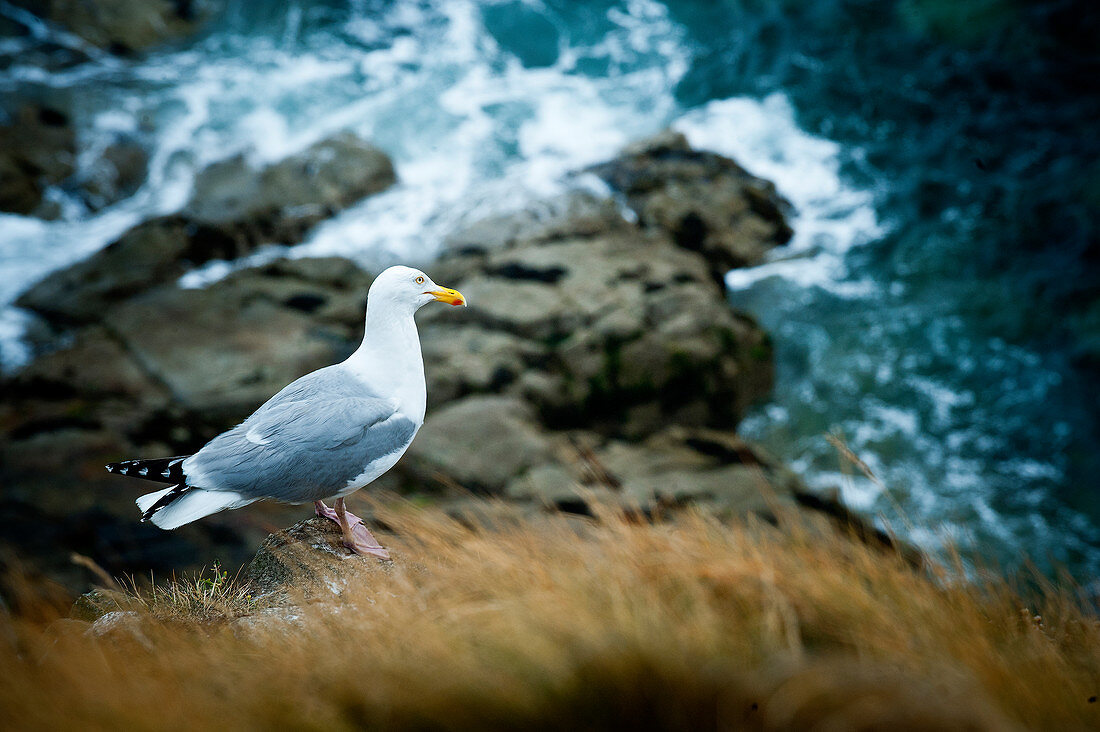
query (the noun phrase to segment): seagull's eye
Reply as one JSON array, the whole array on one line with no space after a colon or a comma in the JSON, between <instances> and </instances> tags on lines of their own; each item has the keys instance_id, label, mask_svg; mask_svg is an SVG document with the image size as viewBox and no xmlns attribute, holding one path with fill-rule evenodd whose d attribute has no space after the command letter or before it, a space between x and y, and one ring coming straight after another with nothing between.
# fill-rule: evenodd
<instances>
[{"instance_id":1,"label":"seagull's eye","mask_svg":"<svg viewBox=\"0 0 1100 732\"><path fill-rule=\"evenodd\" d=\"M418 276L415 280L416 284L420 285L424 284L425 280L426 279L422 276Z\"/></svg>"}]
</instances>

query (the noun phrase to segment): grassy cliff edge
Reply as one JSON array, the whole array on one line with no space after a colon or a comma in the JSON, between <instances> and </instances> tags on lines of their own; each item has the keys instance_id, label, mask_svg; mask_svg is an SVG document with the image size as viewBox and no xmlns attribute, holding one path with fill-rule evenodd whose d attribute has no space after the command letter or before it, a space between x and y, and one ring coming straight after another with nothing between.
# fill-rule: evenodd
<instances>
[{"instance_id":1,"label":"grassy cliff edge","mask_svg":"<svg viewBox=\"0 0 1100 732\"><path fill-rule=\"evenodd\" d=\"M778 525L751 518L730 525L689 510L664 523L641 522L600 510L595 517L525 516L505 504L485 502L481 521L456 520L437 510L392 503L377 508L394 563L348 561L322 566L274 597L255 596L224 580L176 585L174 592L131 594L107 620L3 620L0 647L0 721L9 729L59 728L77 721L83 729L152 728L386 728L409 729L566 728L928 729L1096 728L1100 721L1100 625L1071 586L1044 585L1024 595L991 573L965 580L959 568L926 562L920 569L898 554L854 540L797 511L780 511Z\"/></svg>"}]
</instances>

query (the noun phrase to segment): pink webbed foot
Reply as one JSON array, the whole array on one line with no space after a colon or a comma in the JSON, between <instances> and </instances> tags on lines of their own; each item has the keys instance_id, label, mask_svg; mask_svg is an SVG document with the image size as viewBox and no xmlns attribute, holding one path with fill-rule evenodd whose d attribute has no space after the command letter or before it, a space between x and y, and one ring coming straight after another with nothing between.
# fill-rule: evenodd
<instances>
[{"instance_id":1,"label":"pink webbed foot","mask_svg":"<svg viewBox=\"0 0 1100 732\"><path fill-rule=\"evenodd\" d=\"M339 497L335 503L335 510L329 507L321 501L315 501L315 511L317 515L334 521L340 526L343 536L344 545L356 553L362 555L370 555L383 559L390 559L390 554L377 540L366 527L362 519L347 511L343 499Z\"/></svg>"}]
</instances>

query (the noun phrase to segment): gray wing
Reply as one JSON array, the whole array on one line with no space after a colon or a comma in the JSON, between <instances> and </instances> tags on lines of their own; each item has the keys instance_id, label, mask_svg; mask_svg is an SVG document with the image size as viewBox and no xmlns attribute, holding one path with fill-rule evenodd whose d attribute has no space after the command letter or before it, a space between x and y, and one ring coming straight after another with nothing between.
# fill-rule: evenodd
<instances>
[{"instance_id":1,"label":"gray wing","mask_svg":"<svg viewBox=\"0 0 1100 732\"><path fill-rule=\"evenodd\" d=\"M318 500L338 493L353 478L363 473L373 462L408 446L418 426L398 411L391 400L363 394L361 385L350 386L343 374L321 370L288 386L237 427L216 437L182 465L189 484L210 490L237 492L247 498L272 498L292 503Z\"/></svg>"}]
</instances>

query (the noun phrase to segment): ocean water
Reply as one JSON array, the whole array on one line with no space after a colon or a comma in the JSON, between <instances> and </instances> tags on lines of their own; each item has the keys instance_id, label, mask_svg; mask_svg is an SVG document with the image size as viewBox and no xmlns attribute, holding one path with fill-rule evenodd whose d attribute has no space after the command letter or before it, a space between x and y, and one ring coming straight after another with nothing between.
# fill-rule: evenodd
<instances>
[{"instance_id":1,"label":"ocean water","mask_svg":"<svg viewBox=\"0 0 1100 732\"><path fill-rule=\"evenodd\" d=\"M19 338L28 317L10 305L18 294L46 274L97 251L139 220L177 210L187 201L195 174L211 162L243 152L257 165L283 158L341 129L352 129L386 150L396 163L400 184L320 225L299 247L261 250L243 263L215 262L184 277L182 286L202 287L234 268L279 256L345 255L372 267L398 261L429 263L446 234L476 219L594 181L575 172L607 158L627 142L671 126L685 133L693 145L729 155L756 174L772 180L795 206L795 239L764 265L728 275L731 302L756 314L776 338L778 361L777 394L748 418L741 430L790 462L816 486L840 488L848 503L933 550L948 543L1012 566L1025 555L1090 573L1100 560L1100 510L1084 478L1098 419L1067 353L1035 339L1028 298L1008 286L1011 270L988 263L1009 222L994 222L970 158L946 165L973 110L905 128L910 110L868 110L853 101L852 88L876 99L856 43L834 64L823 36L845 21L842 2L807 3L794 15L752 3L412 0L267 4L236 1L197 41L134 61L102 57L52 74L20 62L21 53L34 44L75 42L45 26L1 45L0 93L10 100L30 93L64 101L74 114L83 165L118 134L136 135L150 150L149 178L134 196L93 214L65 190L50 191L65 213L57 222L0 214L0 363L13 370L29 357ZM916 43L909 87L915 96L943 81ZM873 478L841 458L828 436L841 439L866 465ZM880 59L882 88L896 86L893 57ZM1006 190L1027 167L997 171L997 184Z\"/></svg>"}]
</instances>

